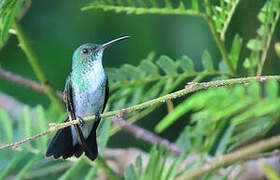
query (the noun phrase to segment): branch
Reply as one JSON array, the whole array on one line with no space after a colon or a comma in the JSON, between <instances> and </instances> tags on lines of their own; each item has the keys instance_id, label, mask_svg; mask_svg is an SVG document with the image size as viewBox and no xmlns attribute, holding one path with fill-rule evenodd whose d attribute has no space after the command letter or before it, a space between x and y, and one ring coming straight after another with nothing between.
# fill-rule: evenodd
<instances>
[{"instance_id":1,"label":"branch","mask_svg":"<svg viewBox=\"0 0 280 180\"><path fill-rule=\"evenodd\" d=\"M21 76L5 70L0 67L0 77L2 77L4 79L15 83L32 89L38 92L46 94L46 92L42 86L43 85L41 85L34 81L24 78ZM56 95L61 99L63 99L63 94L62 92L56 91Z\"/></svg>"},{"instance_id":2,"label":"branch","mask_svg":"<svg viewBox=\"0 0 280 180\"><path fill-rule=\"evenodd\" d=\"M18 38L20 47L21 47L27 57L28 60L31 65L32 68L40 82L41 83L44 90L50 99L51 101L62 114L64 111L64 109L61 103L56 97L55 93L45 75L41 67L40 67L38 59L35 54L31 47L28 43L28 41L21 27L17 21L15 21L14 25L15 31L16 29L16 34Z\"/></svg>"},{"instance_id":3,"label":"branch","mask_svg":"<svg viewBox=\"0 0 280 180\"><path fill-rule=\"evenodd\" d=\"M250 156L255 154L260 153L280 145L280 135L261 141L251 145L247 146L236 151L222 156L219 156L215 159L202 165L201 167L194 170L190 171L187 173L182 175L175 180L188 179L196 179L201 176L205 174L213 171L222 167L224 167L239 161L248 159L249 157Z\"/></svg>"},{"instance_id":4,"label":"branch","mask_svg":"<svg viewBox=\"0 0 280 180\"><path fill-rule=\"evenodd\" d=\"M132 133L133 134L138 138L142 139L152 144L156 144L159 146L164 145L165 148L171 152L172 152L178 155L182 155L184 152L184 150L180 147L176 145L171 143L167 140L160 137L138 126L127 123L123 118L119 118L115 117L111 119L113 123L118 125L124 129L125 130Z\"/></svg>"},{"instance_id":5,"label":"branch","mask_svg":"<svg viewBox=\"0 0 280 180\"><path fill-rule=\"evenodd\" d=\"M26 139L13 143L5 145L0 147L0 150L12 147L13 148L15 148L20 145L36 139L40 137L50 133L54 131L54 130L50 128L50 129L40 133L34 136L26 138Z\"/></svg>"}]
</instances>

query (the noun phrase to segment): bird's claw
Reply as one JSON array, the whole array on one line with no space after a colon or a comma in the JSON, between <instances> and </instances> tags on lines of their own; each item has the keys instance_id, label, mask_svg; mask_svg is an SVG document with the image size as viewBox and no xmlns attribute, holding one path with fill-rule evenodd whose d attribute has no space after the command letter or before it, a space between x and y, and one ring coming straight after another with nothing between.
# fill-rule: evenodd
<instances>
[{"instance_id":1,"label":"bird's claw","mask_svg":"<svg viewBox=\"0 0 280 180\"><path fill-rule=\"evenodd\" d=\"M80 116L76 117L78 118L79 124L81 127L85 124L85 122Z\"/></svg>"},{"instance_id":2,"label":"bird's claw","mask_svg":"<svg viewBox=\"0 0 280 180\"><path fill-rule=\"evenodd\" d=\"M95 122L93 128L96 130L99 124L101 119L100 114L101 113L97 113L95 116Z\"/></svg>"},{"instance_id":3,"label":"bird's claw","mask_svg":"<svg viewBox=\"0 0 280 180\"><path fill-rule=\"evenodd\" d=\"M95 119L97 122L101 120L100 114L98 112L95 116Z\"/></svg>"}]
</instances>

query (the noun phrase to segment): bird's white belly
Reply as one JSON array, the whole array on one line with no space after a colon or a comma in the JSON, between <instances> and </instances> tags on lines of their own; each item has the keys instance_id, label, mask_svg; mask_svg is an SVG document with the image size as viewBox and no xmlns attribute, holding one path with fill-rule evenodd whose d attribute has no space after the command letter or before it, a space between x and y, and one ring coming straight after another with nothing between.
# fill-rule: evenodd
<instances>
[{"instance_id":1,"label":"bird's white belly","mask_svg":"<svg viewBox=\"0 0 280 180\"><path fill-rule=\"evenodd\" d=\"M94 115L98 113L101 113L103 108L105 92L105 89L101 88L94 91L81 94L81 97L77 98L74 98L75 109L75 113L76 117L84 118L85 117ZM81 128L82 131L85 138L87 138L89 135L92 129L94 122L94 120L90 121L86 121L84 125ZM76 144L77 142L77 138L76 131L74 127L75 126L71 126L73 138L74 139L73 144Z\"/></svg>"},{"instance_id":2,"label":"bird's white belly","mask_svg":"<svg viewBox=\"0 0 280 180\"><path fill-rule=\"evenodd\" d=\"M75 93L75 89L74 91L73 102L74 106L75 114L78 119L78 117L82 118L90 116L95 115L98 113L102 113L105 97L106 80L105 73L103 74L99 74L99 76L95 74L92 76L96 77L90 81L92 81L87 89L87 90L81 93ZM94 120L90 121L86 121L84 125L81 128L83 134L86 139L89 135L92 129L94 122ZM74 126L71 126L72 135L73 139L73 145L75 145L78 141L77 135Z\"/></svg>"}]
</instances>

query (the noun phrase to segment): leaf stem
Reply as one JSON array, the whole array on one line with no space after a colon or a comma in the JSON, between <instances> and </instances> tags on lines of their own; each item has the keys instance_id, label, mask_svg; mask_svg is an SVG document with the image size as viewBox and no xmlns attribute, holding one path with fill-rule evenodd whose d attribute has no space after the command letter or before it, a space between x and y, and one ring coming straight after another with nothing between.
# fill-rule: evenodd
<instances>
[{"instance_id":1,"label":"leaf stem","mask_svg":"<svg viewBox=\"0 0 280 180\"><path fill-rule=\"evenodd\" d=\"M135 135L135 136L144 140L152 144L156 144L160 147L161 146L163 146L171 152L175 153L176 155L180 155L184 154L184 150L180 147L176 145L171 143L167 140L162 138L151 132L141 128L139 126L128 123L122 118L119 118L115 117L117 118L112 118L112 122L113 122L129 132L130 132Z\"/></svg>"},{"instance_id":2,"label":"leaf stem","mask_svg":"<svg viewBox=\"0 0 280 180\"><path fill-rule=\"evenodd\" d=\"M137 15L144 14L159 14L170 15L168 14L175 15L173 14L180 15L186 15L199 16L203 16L203 14L198 11L193 10L189 9L183 9L182 7L174 8L165 8L151 7L153 8L142 7L122 6L120 6L105 4L102 2L95 1L95 2L86 7L84 7L80 10L85 11L93 9L101 9L105 11L114 11L118 13L123 12L137 14Z\"/></svg>"},{"instance_id":3,"label":"leaf stem","mask_svg":"<svg viewBox=\"0 0 280 180\"><path fill-rule=\"evenodd\" d=\"M224 42L221 40L219 35L218 32L217 32L212 18L211 7L208 1L209 0L205 0L206 13L204 17L206 21L207 21L211 31L213 35L219 49L222 56L222 59L227 67L229 71L232 75L235 75L235 71L227 53Z\"/></svg>"},{"instance_id":4,"label":"leaf stem","mask_svg":"<svg viewBox=\"0 0 280 180\"><path fill-rule=\"evenodd\" d=\"M54 91L50 85L41 67L40 67L38 59L30 45L20 25L16 20L14 23L14 27L17 33L16 34L18 38L20 47L21 47L27 57L28 60L32 68L43 87L44 90L53 104L54 104L59 111L59 112L64 113L64 109L61 103L56 96Z\"/></svg>"}]
</instances>

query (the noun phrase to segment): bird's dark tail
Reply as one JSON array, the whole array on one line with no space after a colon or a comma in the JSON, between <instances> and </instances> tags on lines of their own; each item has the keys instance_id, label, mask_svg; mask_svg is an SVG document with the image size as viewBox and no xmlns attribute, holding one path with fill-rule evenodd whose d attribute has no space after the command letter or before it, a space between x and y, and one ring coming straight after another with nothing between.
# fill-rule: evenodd
<instances>
[{"instance_id":1,"label":"bird's dark tail","mask_svg":"<svg viewBox=\"0 0 280 180\"><path fill-rule=\"evenodd\" d=\"M96 133L94 127L92 130L90 134L86 140L86 151L78 142L77 145L73 146L73 140L71 131L71 127L66 127L62 129L59 129L51 141L48 147L46 154L47 157L52 156L56 159L62 156L64 160L74 155L79 158L83 152L84 150L86 155L86 156L93 161L94 160L95 160L98 154L98 151L96 139Z\"/></svg>"}]
</instances>

